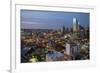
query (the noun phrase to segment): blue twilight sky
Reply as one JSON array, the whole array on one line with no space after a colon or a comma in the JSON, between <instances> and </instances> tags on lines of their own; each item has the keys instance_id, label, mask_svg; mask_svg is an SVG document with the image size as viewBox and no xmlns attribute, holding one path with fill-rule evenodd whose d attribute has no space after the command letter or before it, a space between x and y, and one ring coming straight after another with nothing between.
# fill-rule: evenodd
<instances>
[{"instance_id":1,"label":"blue twilight sky","mask_svg":"<svg viewBox=\"0 0 100 73\"><path fill-rule=\"evenodd\" d=\"M21 28L32 29L61 29L62 27L63 26L68 27L72 27L73 21L74 16L76 19L77 17L78 22L79 20L80 25L85 27L89 25L89 17L90 17L89 13L84 13L80 12L82 13L78 12L62 12L58 11L60 12L56 11L58 12L54 11L46 11L32 10L21 10Z\"/></svg>"}]
</instances>

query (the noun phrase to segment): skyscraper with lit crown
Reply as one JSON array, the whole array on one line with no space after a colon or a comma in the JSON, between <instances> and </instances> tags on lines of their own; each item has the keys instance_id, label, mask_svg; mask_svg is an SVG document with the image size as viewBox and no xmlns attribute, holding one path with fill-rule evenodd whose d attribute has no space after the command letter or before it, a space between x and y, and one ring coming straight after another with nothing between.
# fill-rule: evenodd
<instances>
[{"instance_id":1,"label":"skyscraper with lit crown","mask_svg":"<svg viewBox=\"0 0 100 73\"><path fill-rule=\"evenodd\" d=\"M78 37L79 33L79 22L74 16L73 21L73 35L76 39Z\"/></svg>"}]
</instances>

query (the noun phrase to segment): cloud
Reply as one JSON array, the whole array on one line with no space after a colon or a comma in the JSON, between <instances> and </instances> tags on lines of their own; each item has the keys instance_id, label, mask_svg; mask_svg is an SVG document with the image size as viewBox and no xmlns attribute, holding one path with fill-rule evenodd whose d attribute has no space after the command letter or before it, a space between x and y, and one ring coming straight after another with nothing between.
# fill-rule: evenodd
<instances>
[{"instance_id":1,"label":"cloud","mask_svg":"<svg viewBox=\"0 0 100 73\"><path fill-rule=\"evenodd\" d=\"M24 21L22 22L21 23L21 28L33 29L37 29L41 28L42 29L47 28L47 24L38 22L32 22Z\"/></svg>"}]
</instances>

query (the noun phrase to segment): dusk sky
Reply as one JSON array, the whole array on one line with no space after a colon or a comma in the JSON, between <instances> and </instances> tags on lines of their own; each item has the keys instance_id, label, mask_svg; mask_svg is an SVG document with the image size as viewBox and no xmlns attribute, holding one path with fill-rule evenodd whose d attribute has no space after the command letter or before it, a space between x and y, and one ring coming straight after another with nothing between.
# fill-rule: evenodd
<instances>
[{"instance_id":1,"label":"dusk sky","mask_svg":"<svg viewBox=\"0 0 100 73\"><path fill-rule=\"evenodd\" d=\"M89 13L84 13L80 12L82 13L76 12L62 12L50 11L46 11L32 10L21 10L21 28L32 29L58 29L62 28L62 26L68 27L72 27L73 21L74 16L76 19L77 17L78 22L79 20L80 25L85 27L89 25L89 16L90 18Z\"/></svg>"}]
</instances>

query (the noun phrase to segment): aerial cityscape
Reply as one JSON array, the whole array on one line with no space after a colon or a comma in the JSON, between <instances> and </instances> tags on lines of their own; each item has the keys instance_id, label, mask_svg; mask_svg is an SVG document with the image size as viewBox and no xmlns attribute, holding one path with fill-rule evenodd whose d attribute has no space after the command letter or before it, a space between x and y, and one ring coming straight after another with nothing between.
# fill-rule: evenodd
<instances>
[{"instance_id":1,"label":"aerial cityscape","mask_svg":"<svg viewBox=\"0 0 100 73\"><path fill-rule=\"evenodd\" d=\"M21 26L20 30L21 38L21 55L20 53L21 59L21 63L30 63L43 62L47 62L64 61L68 61L85 60L89 60L90 58L90 41L89 22L89 13L75 12L69 12L53 11L49 11L31 10L21 10L21 14L20 18Z\"/></svg>"}]
</instances>

